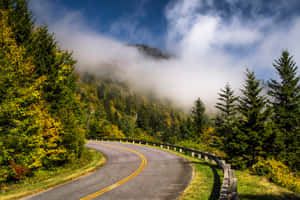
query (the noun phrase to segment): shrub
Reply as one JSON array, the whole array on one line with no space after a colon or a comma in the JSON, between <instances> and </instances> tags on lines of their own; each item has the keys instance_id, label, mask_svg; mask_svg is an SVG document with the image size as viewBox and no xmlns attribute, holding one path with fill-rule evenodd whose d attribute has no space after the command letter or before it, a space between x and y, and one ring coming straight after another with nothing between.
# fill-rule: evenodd
<instances>
[{"instance_id":1,"label":"shrub","mask_svg":"<svg viewBox=\"0 0 300 200\"><path fill-rule=\"evenodd\" d=\"M281 162L273 159L268 159L266 160L260 159L256 164L252 166L252 168L253 172L259 175L263 175L268 177L271 181L290 189L296 192L300 192L300 177L294 173L290 171L288 167Z\"/></svg>"},{"instance_id":2,"label":"shrub","mask_svg":"<svg viewBox=\"0 0 300 200\"><path fill-rule=\"evenodd\" d=\"M10 164L13 168L15 173L14 174L14 178L18 180L22 179L29 171L28 168L25 167L20 165L17 165L12 161L9 162Z\"/></svg>"}]
</instances>

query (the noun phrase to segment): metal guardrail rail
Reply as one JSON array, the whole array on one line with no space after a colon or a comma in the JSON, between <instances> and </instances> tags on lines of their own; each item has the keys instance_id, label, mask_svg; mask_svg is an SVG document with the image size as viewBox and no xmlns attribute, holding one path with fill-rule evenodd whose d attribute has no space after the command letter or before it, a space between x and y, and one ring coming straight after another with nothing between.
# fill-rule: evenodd
<instances>
[{"instance_id":1,"label":"metal guardrail rail","mask_svg":"<svg viewBox=\"0 0 300 200\"><path fill-rule=\"evenodd\" d=\"M171 149L172 150L184 153L193 157L197 157L199 159L204 159L205 161L209 161L221 168L223 171L224 176L223 181L220 192L219 199L220 200L237 200L238 198L237 185L237 178L235 178L235 176L234 169L231 169L231 165L230 164L226 164L225 160L221 160L220 158L213 154L211 154L207 152L201 152L203 151L188 148L169 144L161 143L146 141L130 139L108 138L98 138L95 140L106 141L111 141L126 142L135 144L143 144L148 145L157 146L161 148Z\"/></svg>"}]
</instances>

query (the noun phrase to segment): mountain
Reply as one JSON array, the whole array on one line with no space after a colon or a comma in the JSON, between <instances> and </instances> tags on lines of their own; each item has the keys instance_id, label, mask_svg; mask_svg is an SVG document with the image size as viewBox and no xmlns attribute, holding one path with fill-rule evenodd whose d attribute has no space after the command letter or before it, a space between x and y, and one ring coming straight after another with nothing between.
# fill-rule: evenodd
<instances>
[{"instance_id":1,"label":"mountain","mask_svg":"<svg viewBox=\"0 0 300 200\"><path fill-rule=\"evenodd\" d=\"M140 52L144 55L148 57L150 57L156 59L169 59L173 57L173 55L166 53L161 50L157 48L151 47L141 44L137 44L133 45L129 45L129 46L136 47L139 51Z\"/></svg>"}]
</instances>

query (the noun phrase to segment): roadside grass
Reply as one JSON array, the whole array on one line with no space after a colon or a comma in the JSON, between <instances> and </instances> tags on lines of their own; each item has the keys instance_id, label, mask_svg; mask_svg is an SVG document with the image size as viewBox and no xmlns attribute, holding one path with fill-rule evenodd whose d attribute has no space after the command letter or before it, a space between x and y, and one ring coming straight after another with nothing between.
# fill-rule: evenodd
<instances>
[{"instance_id":1,"label":"roadside grass","mask_svg":"<svg viewBox=\"0 0 300 200\"><path fill-rule=\"evenodd\" d=\"M274 183L270 182L266 177L262 176L252 175L248 170L242 171L236 170L235 172L236 176L238 179L238 185L239 199L242 200L300 200L300 194L295 193L283 187L279 186Z\"/></svg>"},{"instance_id":2,"label":"roadside grass","mask_svg":"<svg viewBox=\"0 0 300 200\"><path fill-rule=\"evenodd\" d=\"M194 158L183 153L180 153L172 150L162 149L158 147L147 145L142 146L146 146L159 149L173 153L186 159L192 164L193 168L193 177L190 184L179 198L179 200L214 200L218 199L219 193L223 179L223 172L216 165ZM295 193L287 189L269 181L266 177L261 176L253 175L247 170L242 171L238 170L235 170L235 174L238 181L238 186L239 200L300 200L300 194Z\"/></svg>"},{"instance_id":3,"label":"roadside grass","mask_svg":"<svg viewBox=\"0 0 300 200\"><path fill-rule=\"evenodd\" d=\"M73 163L71 163L49 170L40 170L35 173L35 176L26 178L17 183L10 183L6 185L0 185L0 200L11 200L18 199L22 197L31 195L51 188L60 185L78 178L91 172L102 166L106 162L105 158L102 153L92 149L85 148L82 158Z\"/></svg>"},{"instance_id":4,"label":"roadside grass","mask_svg":"<svg viewBox=\"0 0 300 200\"><path fill-rule=\"evenodd\" d=\"M219 193L221 185L221 180L223 176L223 174L222 170L218 169L216 165L211 164L207 162L196 160L198 161L191 161L195 159L188 158L186 155L186 159L190 161L193 166L193 172L194 172L192 180L188 187L187 187L183 193L179 198L179 200L217 200L219 196Z\"/></svg>"}]
</instances>

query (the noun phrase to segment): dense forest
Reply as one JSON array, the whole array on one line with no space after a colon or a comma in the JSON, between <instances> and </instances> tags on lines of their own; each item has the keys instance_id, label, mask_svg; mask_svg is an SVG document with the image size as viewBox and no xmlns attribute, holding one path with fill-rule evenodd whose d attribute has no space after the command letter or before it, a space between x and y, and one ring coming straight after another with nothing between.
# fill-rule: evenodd
<instances>
[{"instance_id":1,"label":"dense forest","mask_svg":"<svg viewBox=\"0 0 300 200\"><path fill-rule=\"evenodd\" d=\"M35 27L31 13L27 8L28 1L16 0L1 1L0 8L0 109L0 182L5 182L10 180L19 179L26 175L32 175L37 168L49 168L76 160L80 157L84 146L84 132L81 115L80 103L76 95L77 82L77 78L74 72L74 66L75 62L72 58L70 53L62 50L57 46L53 35L49 33L46 26L41 26Z\"/></svg>"},{"instance_id":2,"label":"dense forest","mask_svg":"<svg viewBox=\"0 0 300 200\"><path fill-rule=\"evenodd\" d=\"M237 97L228 82L220 91L218 101L215 107L218 112L210 119L204 105L200 98L196 99L194 105L189 112L185 112L167 99L162 99L150 91L141 92L133 90L130 85L124 81L120 81L113 76L108 74L96 75L75 71L76 61L72 58L72 54L59 48L53 34L49 33L47 26L36 26L26 0L2 0L0 6L0 134L0 183L19 179L27 175L33 175L35 170L42 168L51 168L80 158L85 144L85 139L102 138L131 138L145 140L159 141L186 146L212 152L228 160L236 168L242 169L249 168L260 174L276 173L271 169L284 169L283 174L289 176L293 183L283 183L273 180L293 189L300 188L300 184L298 179L300 166L300 95L299 72L295 62L288 51L283 51L281 56L274 60L273 66L278 76L264 84L258 79L253 71L246 70L244 82L240 89L241 95ZM158 50L141 45L135 45L139 50L153 59L172 59L169 55Z\"/></svg>"},{"instance_id":3,"label":"dense forest","mask_svg":"<svg viewBox=\"0 0 300 200\"><path fill-rule=\"evenodd\" d=\"M185 115L179 108L175 108L168 100L159 100L153 93L149 92L151 94L141 94L132 90L127 83L115 80L108 75L104 76L95 76L88 73L80 74L78 95L82 106L86 128L87 137L90 138L126 138L145 139L155 141L171 141L180 136L180 121L185 120Z\"/></svg>"}]
</instances>

